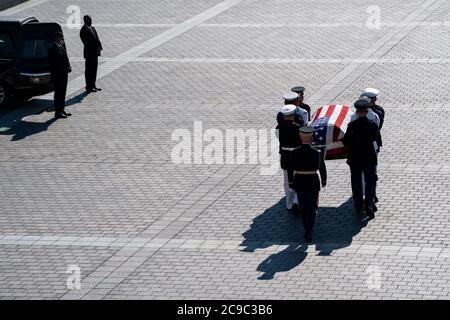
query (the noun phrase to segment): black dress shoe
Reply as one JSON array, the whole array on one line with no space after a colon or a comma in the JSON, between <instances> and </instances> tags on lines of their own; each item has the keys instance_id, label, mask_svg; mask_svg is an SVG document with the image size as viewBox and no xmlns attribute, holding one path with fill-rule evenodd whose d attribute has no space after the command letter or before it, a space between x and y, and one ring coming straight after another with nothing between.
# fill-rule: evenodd
<instances>
[{"instance_id":1,"label":"black dress shoe","mask_svg":"<svg viewBox=\"0 0 450 320\"><path fill-rule=\"evenodd\" d=\"M66 116L65 115L61 113L62 114L55 114L55 117L53 118L58 119L64 119L68 117Z\"/></svg>"},{"instance_id":2,"label":"black dress shoe","mask_svg":"<svg viewBox=\"0 0 450 320\"><path fill-rule=\"evenodd\" d=\"M73 114L63 111L62 110L62 114L66 116L70 116Z\"/></svg>"},{"instance_id":3,"label":"black dress shoe","mask_svg":"<svg viewBox=\"0 0 450 320\"><path fill-rule=\"evenodd\" d=\"M102 91L102 89L97 87L93 88L97 91Z\"/></svg>"},{"instance_id":4,"label":"black dress shoe","mask_svg":"<svg viewBox=\"0 0 450 320\"><path fill-rule=\"evenodd\" d=\"M370 221L371 220L375 218L375 217L373 209L369 208L366 208L366 213Z\"/></svg>"},{"instance_id":5,"label":"black dress shoe","mask_svg":"<svg viewBox=\"0 0 450 320\"><path fill-rule=\"evenodd\" d=\"M86 92L90 93L92 92L96 92L98 91L94 88L86 88Z\"/></svg>"}]
</instances>

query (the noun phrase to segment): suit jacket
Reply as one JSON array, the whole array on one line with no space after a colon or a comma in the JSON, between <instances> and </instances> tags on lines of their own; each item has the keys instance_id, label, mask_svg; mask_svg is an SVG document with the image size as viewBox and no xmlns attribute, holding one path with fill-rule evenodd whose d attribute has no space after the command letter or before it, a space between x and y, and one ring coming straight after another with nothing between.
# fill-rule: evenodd
<instances>
[{"instance_id":1,"label":"suit jacket","mask_svg":"<svg viewBox=\"0 0 450 320\"><path fill-rule=\"evenodd\" d=\"M102 46L99 38L95 28L92 25L90 28L85 25L84 24L80 31L80 37L84 45L84 47L83 54L85 59L88 58L96 57L100 56L100 51L102 50Z\"/></svg>"},{"instance_id":2,"label":"suit jacket","mask_svg":"<svg viewBox=\"0 0 450 320\"><path fill-rule=\"evenodd\" d=\"M49 49L48 57L50 66L51 76L55 77L69 74L71 68L70 64L65 45L64 44L58 45L60 44L53 43Z\"/></svg>"}]
</instances>

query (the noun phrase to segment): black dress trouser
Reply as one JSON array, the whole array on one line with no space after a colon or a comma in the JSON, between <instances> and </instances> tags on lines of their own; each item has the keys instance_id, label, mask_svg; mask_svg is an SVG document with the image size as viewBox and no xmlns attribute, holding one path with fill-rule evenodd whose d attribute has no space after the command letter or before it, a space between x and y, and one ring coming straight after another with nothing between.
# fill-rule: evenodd
<instances>
[{"instance_id":1,"label":"black dress trouser","mask_svg":"<svg viewBox=\"0 0 450 320\"><path fill-rule=\"evenodd\" d=\"M376 171L376 165L350 165L351 175L351 183L354 203L355 209L359 211L363 209L363 205L364 203L367 209L373 209L374 199L376 195L376 184L378 179ZM362 178L364 174L365 185L364 189L362 183ZM365 194L363 196L363 189Z\"/></svg>"},{"instance_id":2,"label":"black dress trouser","mask_svg":"<svg viewBox=\"0 0 450 320\"><path fill-rule=\"evenodd\" d=\"M318 206L319 191L303 191L297 190L297 195L299 200L300 206L302 212L301 216L304 229L306 235L310 235L314 227Z\"/></svg>"},{"instance_id":3,"label":"black dress trouser","mask_svg":"<svg viewBox=\"0 0 450 320\"><path fill-rule=\"evenodd\" d=\"M85 74L86 88L88 89L92 89L96 87L96 81L98 65L98 56L95 55L88 57L85 60Z\"/></svg>"},{"instance_id":4,"label":"black dress trouser","mask_svg":"<svg viewBox=\"0 0 450 320\"><path fill-rule=\"evenodd\" d=\"M60 114L64 111L66 94L68 81L68 75L69 74L66 73L62 74L52 75L52 79L54 88L54 106L55 114Z\"/></svg>"}]
</instances>

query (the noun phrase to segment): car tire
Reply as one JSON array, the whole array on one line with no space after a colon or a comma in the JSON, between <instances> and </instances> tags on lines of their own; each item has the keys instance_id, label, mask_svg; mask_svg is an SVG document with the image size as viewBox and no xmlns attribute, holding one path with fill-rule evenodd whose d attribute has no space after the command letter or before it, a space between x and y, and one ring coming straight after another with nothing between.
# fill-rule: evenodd
<instances>
[{"instance_id":1,"label":"car tire","mask_svg":"<svg viewBox=\"0 0 450 320\"><path fill-rule=\"evenodd\" d=\"M2 107L8 104L11 96L9 88L5 84L1 83L0 84L0 107Z\"/></svg>"}]
</instances>

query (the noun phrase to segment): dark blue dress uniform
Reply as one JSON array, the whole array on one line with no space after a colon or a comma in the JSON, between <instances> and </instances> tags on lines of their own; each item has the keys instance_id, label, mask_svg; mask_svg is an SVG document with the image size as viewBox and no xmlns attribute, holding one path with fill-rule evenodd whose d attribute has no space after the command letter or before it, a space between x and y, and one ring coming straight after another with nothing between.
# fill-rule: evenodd
<instances>
[{"instance_id":1,"label":"dark blue dress uniform","mask_svg":"<svg viewBox=\"0 0 450 320\"><path fill-rule=\"evenodd\" d=\"M300 126L293 121L287 121L280 124L275 128L279 130L280 154L281 155L280 162L281 168L284 170L292 169L292 156L291 154L293 150L301 145L301 140L299 134L299 130Z\"/></svg>"},{"instance_id":2,"label":"dark blue dress uniform","mask_svg":"<svg viewBox=\"0 0 450 320\"><path fill-rule=\"evenodd\" d=\"M382 148L382 143L381 130L384 122L385 112L383 108L381 106L377 105L373 105L371 108L373 112L377 114L379 118L380 122L379 129L380 130L376 140L378 148L378 152L380 149L381 146Z\"/></svg>"},{"instance_id":3,"label":"dark blue dress uniform","mask_svg":"<svg viewBox=\"0 0 450 320\"><path fill-rule=\"evenodd\" d=\"M353 197L355 208L358 212L362 212L364 203L368 216L373 218L374 199L376 190L376 181L377 151L375 150L374 143L378 137L379 131L377 124L365 117L360 116L354 121L349 124L343 139L343 143L347 149L347 162L350 167L351 173L351 180ZM364 175L365 185L365 200L363 196L362 175ZM359 101L355 105L359 111L357 104ZM366 110L369 104L365 101L367 105Z\"/></svg>"},{"instance_id":4,"label":"dark blue dress uniform","mask_svg":"<svg viewBox=\"0 0 450 320\"><path fill-rule=\"evenodd\" d=\"M291 91L284 94L283 97L285 101L285 105L293 105L297 107L297 108L294 113L295 117L295 122L299 124L301 126L305 126L309 120L309 115L307 111L308 110L300 109L298 106L298 101L299 97L298 93L296 93L292 91ZM280 111L277 115L277 123L279 124L283 122L285 120L282 112Z\"/></svg>"},{"instance_id":5,"label":"dark blue dress uniform","mask_svg":"<svg viewBox=\"0 0 450 320\"><path fill-rule=\"evenodd\" d=\"M380 122L379 127L379 132L376 140L377 144L377 152L380 152L380 149L382 146L381 127L382 128L384 122L385 112L383 108L381 106L377 105L373 105L371 108L373 112L377 114L379 118ZM375 202L378 202L378 198L375 193ZM376 174L376 179L378 182L378 174Z\"/></svg>"},{"instance_id":6,"label":"dark blue dress uniform","mask_svg":"<svg viewBox=\"0 0 450 320\"><path fill-rule=\"evenodd\" d=\"M278 135L280 148L280 163L284 176L284 187L287 210L294 210L294 214L298 215L298 201L296 193L293 189L293 174L292 155L292 151L299 147L301 143L299 132L300 125L295 120L295 113L298 108L296 105L288 104L282 107L279 113L281 115L282 119L276 127ZM297 94L291 93L295 96Z\"/></svg>"},{"instance_id":7,"label":"dark blue dress uniform","mask_svg":"<svg viewBox=\"0 0 450 320\"><path fill-rule=\"evenodd\" d=\"M305 119L308 119L308 115L304 120L303 112L305 112L301 110L297 110L295 113L295 119L294 121L301 126L304 126L308 124L305 121ZM282 113L280 112L278 112L277 117L277 123L280 124L285 121Z\"/></svg>"},{"instance_id":8,"label":"dark blue dress uniform","mask_svg":"<svg viewBox=\"0 0 450 320\"><path fill-rule=\"evenodd\" d=\"M377 101L377 97L380 91L374 88L367 88L363 90L362 96L368 97L371 101L372 106L370 106L371 110L378 116L379 122L379 132L376 140L377 146L377 152L380 152L380 148L382 147L382 143L381 130L384 124L385 112L383 108L375 103ZM375 194L374 200L375 198L375 203L379 201L376 195ZM374 209L376 209L376 206L374 206ZM378 182L378 175L377 177L376 176Z\"/></svg>"},{"instance_id":9,"label":"dark blue dress uniform","mask_svg":"<svg viewBox=\"0 0 450 320\"><path fill-rule=\"evenodd\" d=\"M365 88L362 93L360 97L366 97L370 99L373 105L368 107L378 116L379 120L379 130L381 131L384 122L385 112L383 108L375 103L377 101L377 97L380 91L374 88ZM378 153L380 150L381 145L382 147L382 141L381 134L379 131L379 133L376 140L378 147Z\"/></svg>"},{"instance_id":10,"label":"dark blue dress uniform","mask_svg":"<svg viewBox=\"0 0 450 320\"><path fill-rule=\"evenodd\" d=\"M322 187L326 185L327 177L327 173L323 155L322 152L314 148L309 144L302 144L299 148L292 152L294 171L294 187L297 193L302 213L302 220L305 232L305 239L309 242L312 240L311 235L314 225L318 207L319 193L321 189L321 179L322 183ZM317 170L320 173L320 181L318 176Z\"/></svg>"},{"instance_id":11,"label":"dark blue dress uniform","mask_svg":"<svg viewBox=\"0 0 450 320\"><path fill-rule=\"evenodd\" d=\"M301 108L307 111L308 115L308 121L312 120L311 119L311 108L308 104L302 103L298 106Z\"/></svg>"},{"instance_id":12,"label":"dark blue dress uniform","mask_svg":"<svg viewBox=\"0 0 450 320\"><path fill-rule=\"evenodd\" d=\"M297 93L303 100L304 91L305 91L305 87L301 86L296 86L291 89L291 91ZM307 111L308 115L308 121L312 120L311 119L311 107L307 104L303 103L303 101L299 104L299 107Z\"/></svg>"},{"instance_id":13,"label":"dark blue dress uniform","mask_svg":"<svg viewBox=\"0 0 450 320\"><path fill-rule=\"evenodd\" d=\"M292 189L293 175L293 163L292 152L301 145L301 140L299 135L299 131L300 125L293 121L284 121L277 125L276 129L279 130L279 137L278 135L280 146L280 163L281 169L288 171L288 175L289 185Z\"/></svg>"}]
</instances>

